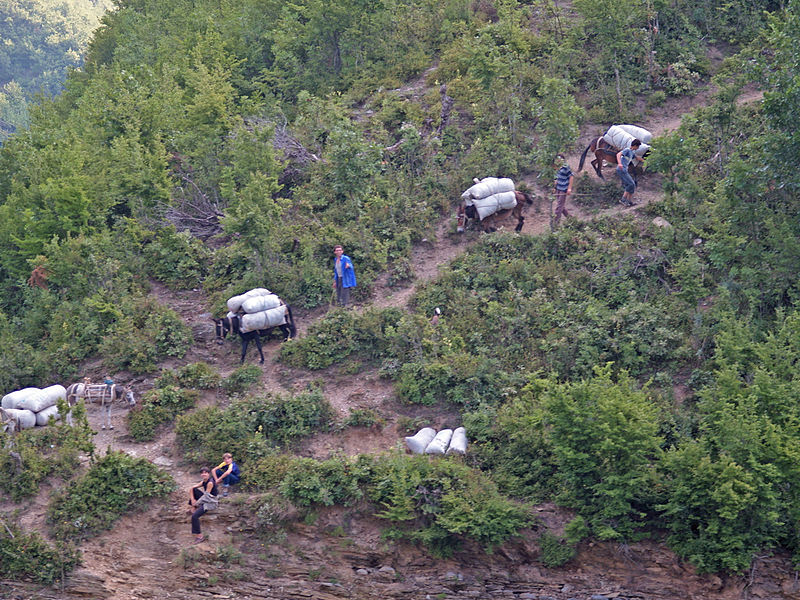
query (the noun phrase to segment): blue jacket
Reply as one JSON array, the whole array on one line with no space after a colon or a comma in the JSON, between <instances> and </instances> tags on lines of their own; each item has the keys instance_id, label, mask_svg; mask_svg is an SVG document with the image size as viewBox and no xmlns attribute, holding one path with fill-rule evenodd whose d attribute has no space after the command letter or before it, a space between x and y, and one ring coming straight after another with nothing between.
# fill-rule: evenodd
<instances>
[{"instance_id":1,"label":"blue jacket","mask_svg":"<svg viewBox=\"0 0 800 600\"><path fill-rule=\"evenodd\" d=\"M345 288L356 287L356 279L352 261L348 256L343 254L341 257L342 277L342 287ZM335 258L334 260L334 283L338 283L338 279L335 266Z\"/></svg>"}]
</instances>

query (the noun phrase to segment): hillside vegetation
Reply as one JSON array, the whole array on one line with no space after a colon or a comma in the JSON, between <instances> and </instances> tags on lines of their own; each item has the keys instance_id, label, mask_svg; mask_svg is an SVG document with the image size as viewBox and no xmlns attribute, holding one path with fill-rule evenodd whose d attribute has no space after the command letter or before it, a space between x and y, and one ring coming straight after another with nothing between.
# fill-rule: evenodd
<instances>
[{"instance_id":1,"label":"hillside vegetation","mask_svg":"<svg viewBox=\"0 0 800 600\"><path fill-rule=\"evenodd\" d=\"M157 375L160 361L182 357L193 337L178 315L149 293L153 280L175 290L203 287L217 316L227 297L253 287L269 287L294 306L312 308L328 304L332 246L342 242L358 269L357 301L367 305L380 278L393 287L414 282L413 247L433 233L474 175L509 175L540 195L552 182L554 154L574 148L582 122L629 122L714 80L711 104L685 117L679 130L658 139L647 167L663 177L665 198L640 212L567 223L544 236L487 234L414 294L408 309L331 310L279 353L284 364L305 370L380 371L404 402L458 410L473 443L467 460L434 463L397 454L316 460L291 455L292 443L313 431L337 426L321 389L283 397L245 393L260 373L246 367L224 380L202 365L164 373L129 425L137 440L150 439L160 424L174 424L183 452L210 460L232 447L246 469L246 488L267 493L257 511L267 520L290 503L301 508L369 502L392 538L419 541L437 556L450 556L467 537L490 551L531 523L529 505L550 500L575 512L563 538L542 542L553 565L565 562L582 539L629 541L656 534L701 572L744 572L758 553L783 550L798 558L800 410L800 178L796 167L800 153L800 2L576 0L567 8L549 1L328 1L119 0L91 41L83 70L70 73L63 93L32 108L30 127L9 138L0 151L0 391L75 379L90 357L112 372ZM52 536L67 544L57 556L66 571L76 564L72 546L114 522L108 515L68 527L82 505L116 516L128 507L105 508L120 469L128 469L139 488L165 495L171 482L150 467L112 453L70 484L82 503L58 495L50 506ZM15 499L32 496L51 473L74 466L89 437L79 429L71 433L24 432L14 443L26 459L22 472L8 449L0 450L0 489ZM232 402L194 411L194 390L221 386ZM743 88L764 85L764 102L738 106ZM49 563L54 550L19 535ZM585 196L603 196L603 188L582 177ZM220 424L214 436L195 433L208 422ZM14 552L13 538L0 537L0 548ZM438 324L429 322L435 306L444 309ZM363 414L351 424L369 424L376 416ZM711 60L720 47L729 55L724 62ZM656 215L672 226L653 226Z\"/></svg>"}]
</instances>

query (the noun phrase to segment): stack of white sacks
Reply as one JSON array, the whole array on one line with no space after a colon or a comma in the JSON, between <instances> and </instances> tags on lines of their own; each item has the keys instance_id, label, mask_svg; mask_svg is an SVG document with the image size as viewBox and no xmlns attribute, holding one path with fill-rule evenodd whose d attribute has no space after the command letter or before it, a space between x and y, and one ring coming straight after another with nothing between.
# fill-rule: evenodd
<instances>
[{"instance_id":1,"label":"stack of white sacks","mask_svg":"<svg viewBox=\"0 0 800 600\"><path fill-rule=\"evenodd\" d=\"M1 405L4 410L16 420L19 425L20 429L28 429L37 426L43 426L48 424L51 415L56 419L60 418L57 405L59 399L66 400L66 389L60 385L53 385L42 389L31 387L12 392L2 397Z\"/></svg>"},{"instance_id":2,"label":"stack of white sacks","mask_svg":"<svg viewBox=\"0 0 800 600\"><path fill-rule=\"evenodd\" d=\"M630 147L631 143L634 139L638 139L643 143L635 153L639 160L650 148L649 144L652 140L652 133L645 129L634 125L624 124L612 125L602 138L616 148L622 150Z\"/></svg>"},{"instance_id":3,"label":"stack of white sacks","mask_svg":"<svg viewBox=\"0 0 800 600\"><path fill-rule=\"evenodd\" d=\"M243 294L231 297L227 302L228 312L228 317L240 316L240 331L244 333L276 326L286 324L286 306L275 294L264 288L255 288Z\"/></svg>"},{"instance_id":4,"label":"stack of white sacks","mask_svg":"<svg viewBox=\"0 0 800 600\"><path fill-rule=\"evenodd\" d=\"M479 181L475 179L475 184L463 192L461 196L467 206L474 205L477 211L480 220L502 209L513 209L516 205L515 185L512 179L506 178L487 177Z\"/></svg>"},{"instance_id":5,"label":"stack of white sacks","mask_svg":"<svg viewBox=\"0 0 800 600\"><path fill-rule=\"evenodd\" d=\"M406 444L413 453L420 454L457 454L462 455L466 454L467 442L466 432L464 427L459 427L455 429L443 429L437 433L433 428L425 427L418 432L413 436L405 437Z\"/></svg>"}]
</instances>

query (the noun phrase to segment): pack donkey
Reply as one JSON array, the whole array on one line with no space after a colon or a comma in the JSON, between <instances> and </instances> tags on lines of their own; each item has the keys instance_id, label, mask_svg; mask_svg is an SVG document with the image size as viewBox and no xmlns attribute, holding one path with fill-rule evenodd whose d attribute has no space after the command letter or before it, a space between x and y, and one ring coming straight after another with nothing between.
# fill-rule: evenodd
<instances>
[{"instance_id":1,"label":"pack donkey","mask_svg":"<svg viewBox=\"0 0 800 600\"><path fill-rule=\"evenodd\" d=\"M275 327L279 327L284 335L284 341L290 340L296 336L297 332L292 313L291 307L287 303L285 322L274 327L246 332L242 332L240 328L242 318L238 315L231 315L220 318L214 318L216 338L219 345L223 344L226 336L231 332L238 334L241 340L241 344L242 350L240 363L243 364L250 341L254 341L258 350L260 357L260 363L264 363L265 360L262 347L261 338L269 335Z\"/></svg>"},{"instance_id":2,"label":"pack donkey","mask_svg":"<svg viewBox=\"0 0 800 600\"><path fill-rule=\"evenodd\" d=\"M94 403L98 402L105 411L106 422L100 428L112 430L111 417L112 402L126 400L129 407L135 406L136 402L131 388L117 384L94 384L82 382L70 384L66 391L67 401L70 407L75 406L80 399ZM72 425L71 411L67 416L67 422Z\"/></svg>"}]
</instances>

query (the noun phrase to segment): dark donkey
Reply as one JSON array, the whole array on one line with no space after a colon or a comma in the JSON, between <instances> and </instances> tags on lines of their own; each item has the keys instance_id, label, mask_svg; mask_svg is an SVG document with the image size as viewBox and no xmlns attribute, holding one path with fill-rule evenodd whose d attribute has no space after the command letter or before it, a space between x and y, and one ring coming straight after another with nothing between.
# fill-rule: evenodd
<instances>
[{"instance_id":1,"label":"dark donkey","mask_svg":"<svg viewBox=\"0 0 800 600\"><path fill-rule=\"evenodd\" d=\"M242 346L241 361L242 364L245 358L248 346L251 341L255 341L260 357L260 363L264 363L264 358L261 341L261 337L269 335L275 327L279 327L282 331L284 335L284 341L294 338L297 332L290 306L287 303L286 310L285 323L273 327L241 333L240 326L241 320L239 315L228 316L221 318L214 318L216 333L217 343L221 345L230 331L237 333L240 337Z\"/></svg>"}]
</instances>

